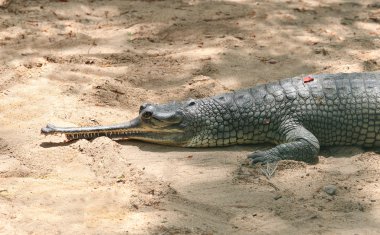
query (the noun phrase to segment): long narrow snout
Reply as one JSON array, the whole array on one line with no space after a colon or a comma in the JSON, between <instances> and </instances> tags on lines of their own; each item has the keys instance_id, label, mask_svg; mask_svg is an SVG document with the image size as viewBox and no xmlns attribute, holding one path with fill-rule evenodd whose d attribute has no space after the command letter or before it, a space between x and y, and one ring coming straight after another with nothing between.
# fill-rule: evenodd
<instances>
[{"instance_id":1,"label":"long narrow snout","mask_svg":"<svg viewBox=\"0 0 380 235\"><path fill-rule=\"evenodd\" d=\"M57 127L53 125L49 124L45 127L41 129L41 133L45 135L56 134L65 134L68 140L81 139L92 139L101 136L106 136L112 138L127 138L128 136L135 135L142 131L141 124L141 118L136 118L128 122L114 125L105 126L83 127Z\"/></svg>"},{"instance_id":2,"label":"long narrow snout","mask_svg":"<svg viewBox=\"0 0 380 235\"><path fill-rule=\"evenodd\" d=\"M186 134L185 130L187 126L183 121L182 106L177 103L168 103L170 104L157 105L145 104L140 107L139 116L125 123L106 126L82 127L57 127L50 124L41 129L41 133L45 135L64 134L68 140L83 139L93 139L97 137L104 136L111 138L143 140L141 141L170 145L185 146L192 136Z\"/></svg>"}]
</instances>

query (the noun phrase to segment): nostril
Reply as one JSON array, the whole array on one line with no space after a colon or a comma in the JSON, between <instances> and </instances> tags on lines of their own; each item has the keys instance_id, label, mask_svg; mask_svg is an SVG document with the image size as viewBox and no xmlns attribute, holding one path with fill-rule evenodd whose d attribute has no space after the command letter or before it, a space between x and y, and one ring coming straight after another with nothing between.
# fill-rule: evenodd
<instances>
[{"instance_id":1,"label":"nostril","mask_svg":"<svg viewBox=\"0 0 380 235\"><path fill-rule=\"evenodd\" d=\"M152 117L153 113L150 111L146 111L142 113L142 117L145 119L148 119Z\"/></svg>"}]
</instances>

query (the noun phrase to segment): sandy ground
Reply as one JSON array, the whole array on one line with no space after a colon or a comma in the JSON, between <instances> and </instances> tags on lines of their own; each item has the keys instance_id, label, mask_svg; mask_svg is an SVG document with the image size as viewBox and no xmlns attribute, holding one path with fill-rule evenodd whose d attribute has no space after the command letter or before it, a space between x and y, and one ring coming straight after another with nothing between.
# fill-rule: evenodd
<instances>
[{"instance_id":1,"label":"sandy ground","mask_svg":"<svg viewBox=\"0 0 380 235\"><path fill-rule=\"evenodd\" d=\"M89 141L83 140L65 144L63 136L43 137L39 129L49 123L66 126L94 125L119 123L135 117L140 104L147 101L157 103L194 97L198 98L300 74L380 70L380 5L374 1L310 0L222 1L172 0L118 1L75 0L27 1L15 0L5 9L0 9L0 234L380 234L380 156L374 152L352 147L338 147L321 150L320 163L312 165L287 161L280 163L274 176L269 180L261 173L260 168L249 168L243 165L246 154L269 146L242 146L208 149L186 149L129 141L114 141L104 137ZM328 195L323 188L329 185L337 187L336 195Z\"/></svg>"}]
</instances>

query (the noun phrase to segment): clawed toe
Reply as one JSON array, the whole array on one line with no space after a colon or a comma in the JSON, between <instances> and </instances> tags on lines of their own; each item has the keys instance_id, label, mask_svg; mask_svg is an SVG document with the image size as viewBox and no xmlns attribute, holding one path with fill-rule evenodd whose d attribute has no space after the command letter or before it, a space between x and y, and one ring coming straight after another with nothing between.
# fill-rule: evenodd
<instances>
[{"instance_id":1,"label":"clawed toe","mask_svg":"<svg viewBox=\"0 0 380 235\"><path fill-rule=\"evenodd\" d=\"M265 151L257 151L259 152L255 152L248 155L248 159L249 159L251 165L253 165L257 163L270 163L275 162L281 160L280 158L269 153Z\"/></svg>"}]
</instances>

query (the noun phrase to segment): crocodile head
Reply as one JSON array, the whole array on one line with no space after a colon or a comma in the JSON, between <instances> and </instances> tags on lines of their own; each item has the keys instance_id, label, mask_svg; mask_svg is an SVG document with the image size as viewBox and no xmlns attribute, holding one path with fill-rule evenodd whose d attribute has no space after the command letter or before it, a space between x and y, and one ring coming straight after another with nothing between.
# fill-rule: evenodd
<instances>
[{"instance_id":1,"label":"crocodile head","mask_svg":"<svg viewBox=\"0 0 380 235\"><path fill-rule=\"evenodd\" d=\"M41 133L46 135L55 134L65 134L68 140L83 139L92 139L101 136L107 136L111 138L123 138L139 140L161 144L183 146L188 146L189 144L196 134L194 127L198 110L192 107L197 103L193 100L182 102L174 102L166 104L157 105L151 104L143 104L140 108L138 117L135 118L128 122L120 124L107 126L81 127L57 127L49 124L44 128L41 129Z\"/></svg>"}]
</instances>

